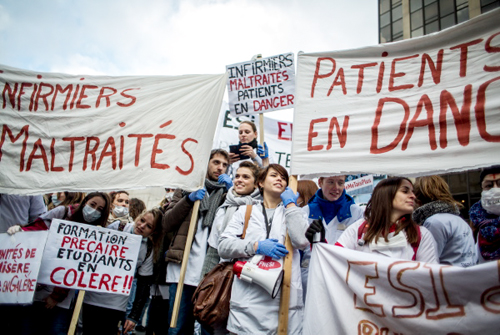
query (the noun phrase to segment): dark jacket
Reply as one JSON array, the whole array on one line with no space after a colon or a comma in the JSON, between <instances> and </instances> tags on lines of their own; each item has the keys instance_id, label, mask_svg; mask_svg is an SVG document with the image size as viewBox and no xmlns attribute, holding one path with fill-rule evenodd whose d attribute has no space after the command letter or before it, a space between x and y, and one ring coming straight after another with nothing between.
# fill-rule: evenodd
<instances>
[{"instance_id":1,"label":"dark jacket","mask_svg":"<svg viewBox=\"0 0 500 335\"><path fill-rule=\"evenodd\" d=\"M165 260L168 262L181 263L182 260L188 233L192 210L194 203L190 201L187 195L183 197L183 193L181 189L176 189L171 202L166 211L162 223L165 234L173 233L173 237L168 250L165 256Z\"/></svg>"}]
</instances>

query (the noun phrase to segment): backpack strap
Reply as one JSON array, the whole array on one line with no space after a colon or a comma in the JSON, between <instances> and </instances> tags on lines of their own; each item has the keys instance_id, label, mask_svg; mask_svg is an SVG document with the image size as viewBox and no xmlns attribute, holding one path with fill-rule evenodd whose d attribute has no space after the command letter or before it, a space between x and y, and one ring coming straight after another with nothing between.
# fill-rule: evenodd
<instances>
[{"instance_id":1,"label":"backpack strap","mask_svg":"<svg viewBox=\"0 0 500 335\"><path fill-rule=\"evenodd\" d=\"M248 225L252 210L253 205L247 205L246 210L245 217L245 221L242 236L241 234L241 239L244 239L246 234L246 232Z\"/></svg>"},{"instance_id":2,"label":"backpack strap","mask_svg":"<svg viewBox=\"0 0 500 335\"><path fill-rule=\"evenodd\" d=\"M411 245L413 249L414 253L412 259L412 261L414 261L416 260L416 256L417 252L421 239L421 230L419 225L416 225L418 234L418 237L417 242L412 243Z\"/></svg>"}]
</instances>

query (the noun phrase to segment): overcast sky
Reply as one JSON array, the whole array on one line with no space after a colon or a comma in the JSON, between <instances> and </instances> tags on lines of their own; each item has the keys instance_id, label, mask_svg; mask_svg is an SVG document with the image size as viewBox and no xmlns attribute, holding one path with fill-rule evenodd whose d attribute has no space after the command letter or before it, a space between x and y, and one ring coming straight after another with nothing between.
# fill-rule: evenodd
<instances>
[{"instance_id":1,"label":"overcast sky","mask_svg":"<svg viewBox=\"0 0 500 335\"><path fill-rule=\"evenodd\" d=\"M315 52L356 48L378 44L377 15L377 0L371 0L189 0L150 0L144 1L116 0L25 0L0 0L0 64L36 71L94 75L161 75L212 74L224 72L226 65L245 61L259 53L266 57L286 52ZM280 118L279 111L274 117Z\"/></svg>"}]
</instances>

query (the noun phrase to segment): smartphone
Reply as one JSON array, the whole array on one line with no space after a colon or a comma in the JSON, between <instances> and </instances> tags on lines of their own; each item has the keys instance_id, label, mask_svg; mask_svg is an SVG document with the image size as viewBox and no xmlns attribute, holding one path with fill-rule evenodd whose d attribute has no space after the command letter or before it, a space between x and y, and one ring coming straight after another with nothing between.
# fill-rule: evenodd
<instances>
[{"instance_id":1,"label":"smartphone","mask_svg":"<svg viewBox=\"0 0 500 335\"><path fill-rule=\"evenodd\" d=\"M239 155L239 159L242 160L248 159L251 157L244 155L242 155L241 152L241 147L238 143L238 145L230 145L229 148L230 153L233 153Z\"/></svg>"}]
</instances>

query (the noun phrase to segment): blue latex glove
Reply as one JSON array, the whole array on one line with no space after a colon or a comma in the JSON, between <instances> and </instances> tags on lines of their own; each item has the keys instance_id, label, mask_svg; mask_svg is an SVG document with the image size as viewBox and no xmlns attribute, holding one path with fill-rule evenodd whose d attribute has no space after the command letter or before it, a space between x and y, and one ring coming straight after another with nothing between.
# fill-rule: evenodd
<instances>
[{"instance_id":1,"label":"blue latex glove","mask_svg":"<svg viewBox=\"0 0 500 335\"><path fill-rule=\"evenodd\" d=\"M231 179L229 175L225 174L221 174L218 178L218 183L221 184L225 184L227 190L229 190L233 185L232 179Z\"/></svg>"},{"instance_id":2,"label":"blue latex glove","mask_svg":"<svg viewBox=\"0 0 500 335\"><path fill-rule=\"evenodd\" d=\"M266 143L264 141L264 148L263 146L259 144L257 149L257 153L259 156L260 157L264 159L269 157L269 151Z\"/></svg>"},{"instance_id":3,"label":"blue latex glove","mask_svg":"<svg viewBox=\"0 0 500 335\"><path fill-rule=\"evenodd\" d=\"M194 202L197 200L202 200L204 197L207 189L203 188L189 194L188 198L193 202Z\"/></svg>"},{"instance_id":4,"label":"blue latex glove","mask_svg":"<svg viewBox=\"0 0 500 335\"><path fill-rule=\"evenodd\" d=\"M277 259L283 257L287 254L288 254L288 250L286 248L283 244L279 243L277 239L265 239L267 240L260 241L258 242L258 246L255 254L259 254L271 257Z\"/></svg>"},{"instance_id":5,"label":"blue latex glove","mask_svg":"<svg viewBox=\"0 0 500 335\"><path fill-rule=\"evenodd\" d=\"M288 185L285 190L280 196L283 203L285 207L289 204L292 203L297 204L297 200L300 194L299 193L295 194L294 193L292 189L291 189Z\"/></svg>"}]
</instances>

